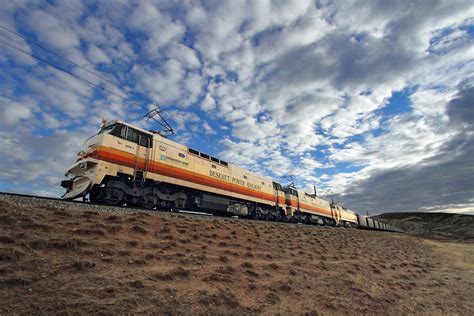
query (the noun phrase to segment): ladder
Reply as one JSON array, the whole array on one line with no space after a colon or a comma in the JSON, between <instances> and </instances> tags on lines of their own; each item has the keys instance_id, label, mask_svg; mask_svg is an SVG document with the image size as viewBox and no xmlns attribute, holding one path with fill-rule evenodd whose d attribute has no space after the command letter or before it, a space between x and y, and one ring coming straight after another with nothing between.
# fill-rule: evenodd
<instances>
[{"instance_id":1,"label":"ladder","mask_svg":"<svg viewBox=\"0 0 474 316\"><path fill-rule=\"evenodd\" d=\"M139 135L139 141L137 145L137 148L135 156L135 164L133 182L134 182L134 186L142 187L145 182L147 173L149 168L149 166L150 144L147 144L144 157L144 164L142 169L141 170L139 162L140 156L140 144L139 146L141 135ZM147 139L148 142L151 139Z\"/></svg>"}]
</instances>

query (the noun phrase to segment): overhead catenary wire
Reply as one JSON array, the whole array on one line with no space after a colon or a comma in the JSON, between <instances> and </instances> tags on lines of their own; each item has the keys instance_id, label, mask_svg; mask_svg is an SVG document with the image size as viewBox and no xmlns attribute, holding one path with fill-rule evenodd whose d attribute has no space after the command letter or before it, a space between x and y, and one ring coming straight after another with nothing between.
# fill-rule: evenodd
<instances>
[{"instance_id":1,"label":"overhead catenary wire","mask_svg":"<svg viewBox=\"0 0 474 316\"><path fill-rule=\"evenodd\" d=\"M21 103L20 102L19 100L16 100L8 96L1 94L0 95L0 99L3 98L4 98L17 103Z\"/></svg>"},{"instance_id":2,"label":"overhead catenary wire","mask_svg":"<svg viewBox=\"0 0 474 316\"><path fill-rule=\"evenodd\" d=\"M161 110L157 108L155 108L143 116L143 119L147 118L147 121L151 119L162 126L165 130L164 132L170 135L174 134L174 131L170 124L167 121L161 114ZM160 118L161 122L154 117L157 116Z\"/></svg>"},{"instance_id":3,"label":"overhead catenary wire","mask_svg":"<svg viewBox=\"0 0 474 316\"><path fill-rule=\"evenodd\" d=\"M2 25L0 25L0 29L2 29L16 36L21 38L34 45L63 60L81 69L94 76L111 84L120 89L122 88L110 80L100 75L95 72L90 70L83 66L78 64L75 62L57 53L38 43L32 39L27 37L8 28Z\"/></svg>"},{"instance_id":4,"label":"overhead catenary wire","mask_svg":"<svg viewBox=\"0 0 474 316\"><path fill-rule=\"evenodd\" d=\"M95 87L107 92L120 98L124 100L128 100L128 97L120 95L111 90L108 89L102 86L96 84L91 81L81 77L68 70L63 68L48 61L27 51L23 49L0 40L0 43L21 52L29 56L47 64L55 68L76 78L93 87Z\"/></svg>"},{"instance_id":5,"label":"overhead catenary wire","mask_svg":"<svg viewBox=\"0 0 474 316\"><path fill-rule=\"evenodd\" d=\"M50 66L75 78L92 87L98 88L115 96L125 101L130 101L130 93L124 96L117 93L107 88L95 83L76 74L69 70L55 64L45 59L16 46L6 42L0 39L0 44L7 46L40 61ZM40 45L35 43L35 45L40 47L51 53L92 74L98 78L106 81L117 87L120 91L122 88L113 83L99 75L95 74L84 67ZM164 126L167 130L164 132L170 132L170 130L173 135L174 131L163 116L159 115L160 119L164 122L163 128ZM7 28L0 25L0 28L7 30L12 33L23 38L27 39L27 38ZM149 103L154 104L151 102L143 98L132 93L131 96L142 100ZM157 109L159 108L154 105Z\"/></svg>"},{"instance_id":6,"label":"overhead catenary wire","mask_svg":"<svg viewBox=\"0 0 474 316\"><path fill-rule=\"evenodd\" d=\"M1 71L1 75L4 75L0 78L3 80L8 81L14 83L18 83L18 81L13 79L8 76L7 75L6 73L2 72Z\"/></svg>"}]
</instances>

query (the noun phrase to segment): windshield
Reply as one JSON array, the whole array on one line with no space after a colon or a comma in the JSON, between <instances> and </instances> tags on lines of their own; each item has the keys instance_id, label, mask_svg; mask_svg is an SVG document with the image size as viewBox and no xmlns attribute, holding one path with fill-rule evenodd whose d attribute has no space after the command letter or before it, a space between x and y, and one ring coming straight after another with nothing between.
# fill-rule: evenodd
<instances>
[{"instance_id":1,"label":"windshield","mask_svg":"<svg viewBox=\"0 0 474 316\"><path fill-rule=\"evenodd\" d=\"M122 124L117 123L101 128L98 134L109 134L113 136L121 138L140 145L146 147L152 147L152 136L136 130L135 129Z\"/></svg>"},{"instance_id":2,"label":"windshield","mask_svg":"<svg viewBox=\"0 0 474 316\"><path fill-rule=\"evenodd\" d=\"M105 133L110 133L110 131L112 131L117 124L113 124L111 125L107 125L109 126L102 127L98 133L98 134Z\"/></svg>"}]
</instances>

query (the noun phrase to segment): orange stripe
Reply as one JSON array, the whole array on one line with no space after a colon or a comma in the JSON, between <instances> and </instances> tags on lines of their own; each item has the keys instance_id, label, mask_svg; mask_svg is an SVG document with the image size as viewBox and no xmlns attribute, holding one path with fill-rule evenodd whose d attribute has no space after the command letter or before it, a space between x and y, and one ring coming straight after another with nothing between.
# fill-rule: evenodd
<instances>
[{"instance_id":1,"label":"orange stripe","mask_svg":"<svg viewBox=\"0 0 474 316\"><path fill-rule=\"evenodd\" d=\"M311 211L320 213L321 214L327 215L331 216L331 212L330 210L318 208L311 205L300 203L300 208L302 209Z\"/></svg>"},{"instance_id":2,"label":"orange stripe","mask_svg":"<svg viewBox=\"0 0 474 316\"><path fill-rule=\"evenodd\" d=\"M253 190L236 185L199 174L161 163L157 161L151 161L149 168L149 172L171 177L186 181L208 186L261 199L273 202L275 201L275 196L264 192ZM134 168L136 164L140 169L145 169L145 162L143 158L139 158L137 163L135 160L135 155L110 148L101 147L99 150L95 151L88 155L90 157Z\"/></svg>"}]
</instances>

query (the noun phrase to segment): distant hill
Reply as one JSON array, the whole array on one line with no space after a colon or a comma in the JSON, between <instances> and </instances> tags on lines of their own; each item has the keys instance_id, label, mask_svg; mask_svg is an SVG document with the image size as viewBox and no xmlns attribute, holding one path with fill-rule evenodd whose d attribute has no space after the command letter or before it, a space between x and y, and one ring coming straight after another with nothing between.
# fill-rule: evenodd
<instances>
[{"instance_id":1,"label":"distant hill","mask_svg":"<svg viewBox=\"0 0 474 316\"><path fill-rule=\"evenodd\" d=\"M378 215L373 217L383 222L401 229L406 233L423 237L437 239L454 240L464 242L474 242L474 215L470 215L443 213L407 212L409 213L387 213Z\"/></svg>"}]
</instances>

